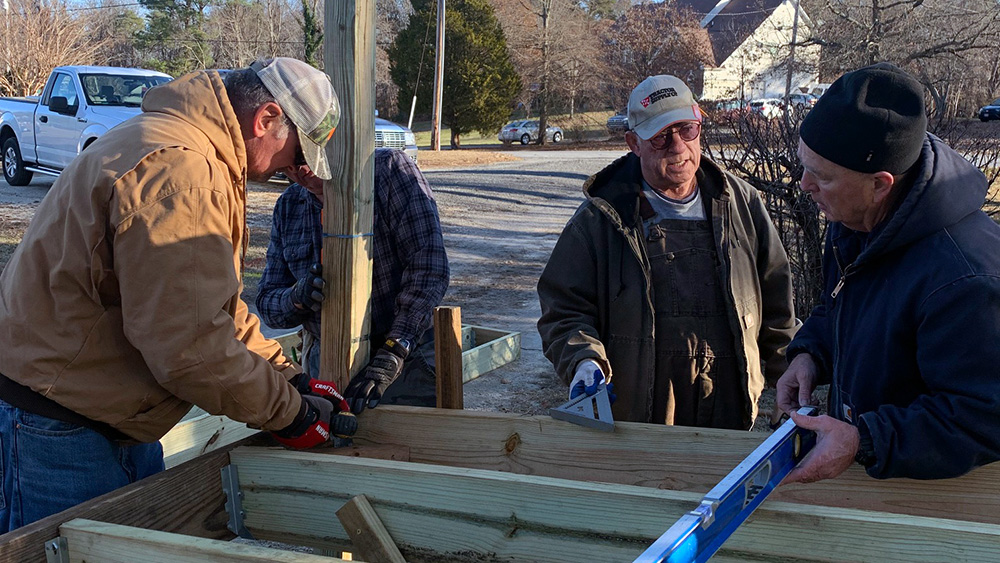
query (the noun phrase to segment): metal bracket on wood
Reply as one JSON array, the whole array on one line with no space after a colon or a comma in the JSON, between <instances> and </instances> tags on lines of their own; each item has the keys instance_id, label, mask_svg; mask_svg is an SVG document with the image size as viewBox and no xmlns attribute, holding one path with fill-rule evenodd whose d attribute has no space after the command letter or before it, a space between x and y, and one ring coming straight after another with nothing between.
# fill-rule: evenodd
<instances>
[{"instance_id":1,"label":"metal bracket on wood","mask_svg":"<svg viewBox=\"0 0 1000 563\"><path fill-rule=\"evenodd\" d=\"M222 482L222 486L227 499L225 504L225 508L229 516L229 520L227 524L228 529L242 538L249 539L254 539L252 535L244 524L245 513L242 507L243 494L239 487L239 483L237 467L233 464L229 464L221 469Z\"/></svg>"},{"instance_id":2,"label":"metal bracket on wood","mask_svg":"<svg viewBox=\"0 0 1000 563\"><path fill-rule=\"evenodd\" d=\"M45 551L46 563L70 563L67 538L60 536L45 542Z\"/></svg>"}]
</instances>

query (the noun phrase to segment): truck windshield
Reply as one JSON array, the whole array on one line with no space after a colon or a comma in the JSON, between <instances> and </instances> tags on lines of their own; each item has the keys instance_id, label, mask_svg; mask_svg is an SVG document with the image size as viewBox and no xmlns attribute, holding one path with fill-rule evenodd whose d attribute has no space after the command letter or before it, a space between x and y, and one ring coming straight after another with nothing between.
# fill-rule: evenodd
<instances>
[{"instance_id":1,"label":"truck windshield","mask_svg":"<svg viewBox=\"0 0 1000 563\"><path fill-rule=\"evenodd\" d=\"M157 85L170 81L169 77L102 74L80 74L80 78L88 104L92 106L117 106L136 107L140 106L143 96L147 90Z\"/></svg>"}]
</instances>

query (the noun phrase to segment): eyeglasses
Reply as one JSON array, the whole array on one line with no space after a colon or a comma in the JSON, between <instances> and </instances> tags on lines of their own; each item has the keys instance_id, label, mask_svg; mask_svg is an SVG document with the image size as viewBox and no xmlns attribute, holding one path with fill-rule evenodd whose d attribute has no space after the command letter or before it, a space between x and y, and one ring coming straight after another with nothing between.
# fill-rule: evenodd
<instances>
[{"instance_id":1,"label":"eyeglasses","mask_svg":"<svg viewBox=\"0 0 1000 563\"><path fill-rule=\"evenodd\" d=\"M669 128L664 131L664 132L649 139L652 148L656 150L661 150L672 144L675 132L683 141L688 142L695 140L700 135L701 126L701 122L686 122Z\"/></svg>"}]
</instances>

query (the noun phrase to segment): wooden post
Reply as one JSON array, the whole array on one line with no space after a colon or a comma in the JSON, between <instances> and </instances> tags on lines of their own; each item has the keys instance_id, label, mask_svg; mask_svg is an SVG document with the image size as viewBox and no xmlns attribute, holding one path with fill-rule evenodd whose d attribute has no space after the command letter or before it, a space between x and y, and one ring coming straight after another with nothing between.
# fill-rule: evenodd
<instances>
[{"instance_id":1,"label":"wooden post","mask_svg":"<svg viewBox=\"0 0 1000 563\"><path fill-rule=\"evenodd\" d=\"M327 296L322 309L321 332L321 379L333 381L343 390L352 376L360 371L368 363L370 323L368 314L371 290L373 242L372 235L374 179L374 29L375 13L374 0L338 0L325 3L324 60L342 109L341 122L327 147L333 179L324 184L323 247L324 278L327 284Z\"/></svg>"},{"instance_id":2,"label":"wooden post","mask_svg":"<svg viewBox=\"0 0 1000 563\"><path fill-rule=\"evenodd\" d=\"M354 551L361 561L393 563L406 563L394 541L365 495L358 495L343 505L336 513L345 531L351 540Z\"/></svg>"},{"instance_id":3,"label":"wooden post","mask_svg":"<svg viewBox=\"0 0 1000 563\"><path fill-rule=\"evenodd\" d=\"M431 150L440 151L441 135L441 110L443 91L443 81L445 38L445 17L446 11L445 6L446 0L437 0L437 20L434 83L433 88L432 113Z\"/></svg>"},{"instance_id":4,"label":"wooden post","mask_svg":"<svg viewBox=\"0 0 1000 563\"><path fill-rule=\"evenodd\" d=\"M459 307L437 307L434 311L434 325L437 408L464 409L462 361L461 326L461 313Z\"/></svg>"}]
</instances>

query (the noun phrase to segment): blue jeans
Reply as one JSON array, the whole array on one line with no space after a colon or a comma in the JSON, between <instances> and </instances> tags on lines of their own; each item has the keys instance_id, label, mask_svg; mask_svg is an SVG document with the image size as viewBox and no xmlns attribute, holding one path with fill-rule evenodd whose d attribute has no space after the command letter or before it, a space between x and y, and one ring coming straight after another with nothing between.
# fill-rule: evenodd
<instances>
[{"instance_id":1,"label":"blue jeans","mask_svg":"<svg viewBox=\"0 0 1000 563\"><path fill-rule=\"evenodd\" d=\"M66 509L158 472L164 469L162 448L158 442L124 446L110 440L93 430L24 411L0 400L0 483L0 535Z\"/></svg>"}]
</instances>

